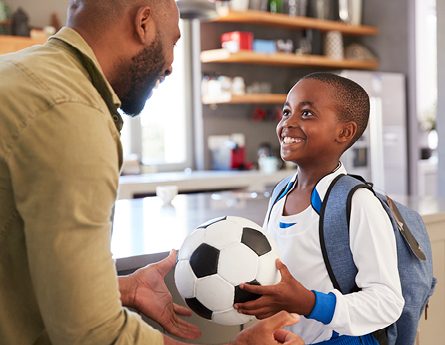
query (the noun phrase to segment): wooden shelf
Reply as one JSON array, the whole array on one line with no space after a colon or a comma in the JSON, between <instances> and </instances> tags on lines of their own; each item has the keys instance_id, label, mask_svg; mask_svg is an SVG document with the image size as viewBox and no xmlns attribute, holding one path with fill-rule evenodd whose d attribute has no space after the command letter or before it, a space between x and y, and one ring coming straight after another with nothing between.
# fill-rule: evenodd
<instances>
[{"instance_id":1,"label":"wooden shelf","mask_svg":"<svg viewBox=\"0 0 445 345\"><path fill-rule=\"evenodd\" d=\"M312 55L301 55L282 53L278 53L270 54L244 50L234 53L230 53L227 49L220 49L210 50L201 52L200 58L202 63L238 63L283 66L297 66L322 67L348 69L374 69L378 68L378 61L367 61L348 59L336 60L324 56Z\"/></svg>"},{"instance_id":2,"label":"wooden shelf","mask_svg":"<svg viewBox=\"0 0 445 345\"><path fill-rule=\"evenodd\" d=\"M308 28L317 29L323 32L336 30L341 32L346 35L374 35L378 34L378 29L374 27L361 25L358 26L350 25L337 21L327 20L321 20L314 18L296 16L294 17L284 14L276 14L268 12L252 10L242 11L234 11L227 7L222 7L218 9L219 19L215 20L217 22L224 22L241 23L271 26L286 29L304 29Z\"/></svg>"},{"instance_id":3,"label":"wooden shelf","mask_svg":"<svg viewBox=\"0 0 445 345\"><path fill-rule=\"evenodd\" d=\"M0 55L15 52L22 49L35 45L43 44L47 41L44 39L32 39L27 37L0 35Z\"/></svg>"},{"instance_id":4,"label":"wooden shelf","mask_svg":"<svg viewBox=\"0 0 445 345\"><path fill-rule=\"evenodd\" d=\"M240 95L236 94L222 94L217 96L210 96L206 95L202 96L202 103L205 104L282 104L286 101L287 95L285 94L244 94Z\"/></svg>"}]
</instances>

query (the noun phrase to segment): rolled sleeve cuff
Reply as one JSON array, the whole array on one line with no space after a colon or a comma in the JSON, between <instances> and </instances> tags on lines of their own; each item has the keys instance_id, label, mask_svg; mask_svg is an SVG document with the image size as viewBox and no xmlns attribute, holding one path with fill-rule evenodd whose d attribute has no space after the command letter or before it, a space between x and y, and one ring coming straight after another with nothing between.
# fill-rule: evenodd
<instances>
[{"instance_id":1,"label":"rolled sleeve cuff","mask_svg":"<svg viewBox=\"0 0 445 345\"><path fill-rule=\"evenodd\" d=\"M333 317L335 309L336 303L336 298L335 294L331 292L327 294L312 290L316 296L316 301L314 307L312 311L306 318L316 320L324 324L329 324Z\"/></svg>"}]
</instances>

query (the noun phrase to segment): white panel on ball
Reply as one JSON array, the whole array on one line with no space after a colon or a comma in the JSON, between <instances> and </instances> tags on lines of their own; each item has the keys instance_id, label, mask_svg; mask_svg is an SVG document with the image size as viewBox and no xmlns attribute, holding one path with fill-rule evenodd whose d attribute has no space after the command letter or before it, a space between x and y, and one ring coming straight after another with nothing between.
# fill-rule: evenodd
<instances>
[{"instance_id":1,"label":"white panel on ball","mask_svg":"<svg viewBox=\"0 0 445 345\"><path fill-rule=\"evenodd\" d=\"M190 266L188 261L182 260L177 263L175 270L175 278L176 284L178 291L183 298L191 298L195 297L195 287L197 280Z\"/></svg>"},{"instance_id":2,"label":"white panel on ball","mask_svg":"<svg viewBox=\"0 0 445 345\"><path fill-rule=\"evenodd\" d=\"M188 260L193 252L203 241L203 240L205 233L205 229L197 229L187 236L182 245L179 251L178 256L178 260Z\"/></svg>"},{"instance_id":3,"label":"white panel on ball","mask_svg":"<svg viewBox=\"0 0 445 345\"><path fill-rule=\"evenodd\" d=\"M203 278L199 279L196 285L196 297L204 306L213 311L226 310L230 309L233 305L234 287L230 284L224 280L218 275L213 275Z\"/></svg>"},{"instance_id":4,"label":"white panel on ball","mask_svg":"<svg viewBox=\"0 0 445 345\"><path fill-rule=\"evenodd\" d=\"M258 269L258 255L242 243L237 243L221 250L218 268L218 274L233 285L236 286L242 283L249 282L256 278Z\"/></svg>"},{"instance_id":5,"label":"white panel on ball","mask_svg":"<svg viewBox=\"0 0 445 345\"><path fill-rule=\"evenodd\" d=\"M274 285L278 283L281 279L281 273L277 270L276 265L276 258L280 258L278 253L273 249L272 251L264 255L259 258L259 267L262 268L258 270L257 281L262 285Z\"/></svg>"},{"instance_id":6,"label":"white panel on ball","mask_svg":"<svg viewBox=\"0 0 445 345\"><path fill-rule=\"evenodd\" d=\"M228 215L227 220L239 225L239 226L244 227L249 227L263 231L264 231L258 224L248 219L240 217L234 216L229 216Z\"/></svg>"},{"instance_id":7,"label":"white panel on ball","mask_svg":"<svg viewBox=\"0 0 445 345\"><path fill-rule=\"evenodd\" d=\"M235 242L239 243L242 235L242 227L229 221L223 222L217 222L209 226L206 230L204 237L204 242L218 249L221 249Z\"/></svg>"},{"instance_id":8,"label":"white panel on ball","mask_svg":"<svg viewBox=\"0 0 445 345\"><path fill-rule=\"evenodd\" d=\"M254 316L246 315L238 313L235 309L231 308L230 310L219 312L214 312L212 316L212 321L213 321L219 324L228 325L238 325L246 323L256 318Z\"/></svg>"}]
</instances>

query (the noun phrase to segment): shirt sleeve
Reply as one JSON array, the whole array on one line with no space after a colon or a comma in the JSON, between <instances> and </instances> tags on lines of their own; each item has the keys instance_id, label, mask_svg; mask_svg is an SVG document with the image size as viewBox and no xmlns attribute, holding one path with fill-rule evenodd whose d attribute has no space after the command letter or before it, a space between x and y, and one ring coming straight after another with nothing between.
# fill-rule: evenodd
<instances>
[{"instance_id":1,"label":"shirt sleeve","mask_svg":"<svg viewBox=\"0 0 445 345\"><path fill-rule=\"evenodd\" d=\"M354 194L352 198L350 225L350 245L353 259L358 270L355 282L361 291L354 293L343 295L337 290L332 291L337 297L335 310L332 320L327 326L339 333L356 336L368 334L376 330L384 328L393 323L400 317L404 304L397 264L397 255L395 238L389 217L378 199L368 189L359 189Z\"/></svg>"},{"instance_id":2,"label":"shirt sleeve","mask_svg":"<svg viewBox=\"0 0 445 345\"><path fill-rule=\"evenodd\" d=\"M30 120L19 133L8 161L17 208L23 222L29 267L35 295L48 334L53 345L86 344L164 344L161 333L152 329L136 314L121 306L116 271L110 250L111 228L110 218L112 206L116 198L119 172L119 136L110 116L90 107L77 103L63 103L51 107Z\"/></svg>"}]
</instances>

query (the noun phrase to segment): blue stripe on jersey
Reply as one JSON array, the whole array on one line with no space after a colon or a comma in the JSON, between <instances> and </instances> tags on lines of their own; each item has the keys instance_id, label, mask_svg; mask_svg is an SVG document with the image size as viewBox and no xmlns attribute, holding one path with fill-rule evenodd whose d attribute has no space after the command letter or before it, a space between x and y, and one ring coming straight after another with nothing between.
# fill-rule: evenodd
<instances>
[{"instance_id":1,"label":"blue stripe on jersey","mask_svg":"<svg viewBox=\"0 0 445 345\"><path fill-rule=\"evenodd\" d=\"M321 207L322 203L321 199L315 187L312 192L311 199L311 203L313 207L318 214L320 214Z\"/></svg>"},{"instance_id":2,"label":"blue stripe on jersey","mask_svg":"<svg viewBox=\"0 0 445 345\"><path fill-rule=\"evenodd\" d=\"M281 227L279 228L287 228L292 226L298 223L286 223L280 222L279 226Z\"/></svg>"},{"instance_id":3,"label":"blue stripe on jersey","mask_svg":"<svg viewBox=\"0 0 445 345\"><path fill-rule=\"evenodd\" d=\"M285 196L291 188L293 186L294 182L295 181L291 181L287 186L283 193L276 199L275 203Z\"/></svg>"}]
</instances>

